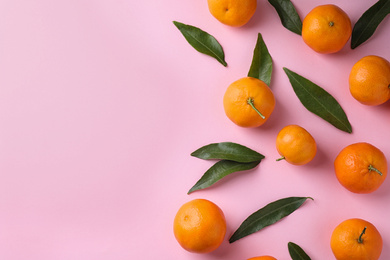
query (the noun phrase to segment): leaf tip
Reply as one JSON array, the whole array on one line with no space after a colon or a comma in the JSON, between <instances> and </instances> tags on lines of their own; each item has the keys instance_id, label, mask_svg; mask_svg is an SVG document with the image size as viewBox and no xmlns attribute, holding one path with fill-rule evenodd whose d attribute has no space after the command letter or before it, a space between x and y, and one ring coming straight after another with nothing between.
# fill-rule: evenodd
<instances>
[{"instance_id":1,"label":"leaf tip","mask_svg":"<svg viewBox=\"0 0 390 260\"><path fill-rule=\"evenodd\" d=\"M236 241L236 240L233 236L229 238L229 242L230 244Z\"/></svg>"},{"instance_id":2,"label":"leaf tip","mask_svg":"<svg viewBox=\"0 0 390 260\"><path fill-rule=\"evenodd\" d=\"M198 189L194 186L187 192L187 195L189 195Z\"/></svg>"}]
</instances>

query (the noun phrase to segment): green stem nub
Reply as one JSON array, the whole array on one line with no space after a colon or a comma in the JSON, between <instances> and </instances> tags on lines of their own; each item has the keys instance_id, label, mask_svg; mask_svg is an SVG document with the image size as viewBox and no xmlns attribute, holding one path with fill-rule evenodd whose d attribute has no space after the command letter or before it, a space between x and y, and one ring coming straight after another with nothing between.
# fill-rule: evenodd
<instances>
[{"instance_id":1,"label":"green stem nub","mask_svg":"<svg viewBox=\"0 0 390 260\"><path fill-rule=\"evenodd\" d=\"M249 97L251 98L248 98L247 103L259 114L262 119L265 119L265 116L255 107L253 102L254 102L253 98Z\"/></svg>"},{"instance_id":2,"label":"green stem nub","mask_svg":"<svg viewBox=\"0 0 390 260\"><path fill-rule=\"evenodd\" d=\"M373 171L377 172L380 176L383 176L383 174L377 169L371 165L370 164L368 168L369 172Z\"/></svg>"},{"instance_id":3,"label":"green stem nub","mask_svg":"<svg viewBox=\"0 0 390 260\"><path fill-rule=\"evenodd\" d=\"M364 228L358 239L358 243L363 243L362 235L363 236L364 235L367 228L368 227L364 227Z\"/></svg>"},{"instance_id":4,"label":"green stem nub","mask_svg":"<svg viewBox=\"0 0 390 260\"><path fill-rule=\"evenodd\" d=\"M334 22L332 21L331 22L330 20L329 25L331 28L334 24Z\"/></svg>"},{"instance_id":5,"label":"green stem nub","mask_svg":"<svg viewBox=\"0 0 390 260\"><path fill-rule=\"evenodd\" d=\"M278 161L285 160L285 157L283 156L280 158L276 159L276 161Z\"/></svg>"}]
</instances>

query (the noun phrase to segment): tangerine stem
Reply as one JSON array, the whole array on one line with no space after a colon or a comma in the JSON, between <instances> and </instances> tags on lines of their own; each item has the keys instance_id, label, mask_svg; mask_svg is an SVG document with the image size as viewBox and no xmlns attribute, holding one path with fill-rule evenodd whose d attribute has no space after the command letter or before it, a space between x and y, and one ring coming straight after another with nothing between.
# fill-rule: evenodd
<instances>
[{"instance_id":1,"label":"tangerine stem","mask_svg":"<svg viewBox=\"0 0 390 260\"><path fill-rule=\"evenodd\" d=\"M251 98L248 98L247 103L259 114L262 119L265 119L265 116L255 107L253 102L254 102L253 98L249 97Z\"/></svg>"},{"instance_id":2,"label":"tangerine stem","mask_svg":"<svg viewBox=\"0 0 390 260\"><path fill-rule=\"evenodd\" d=\"M371 165L369 165L368 169L370 173L372 170L373 170L379 174L381 176L383 176L383 174L377 169Z\"/></svg>"},{"instance_id":3,"label":"tangerine stem","mask_svg":"<svg viewBox=\"0 0 390 260\"><path fill-rule=\"evenodd\" d=\"M285 157L283 156L280 158L276 159L276 161L278 161L285 160Z\"/></svg>"},{"instance_id":4,"label":"tangerine stem","mask_svg":"<svg viewBox=\"0 0 390 260\"><path fill-rule=\"evenodd\" d=\"M363 236L364 235L367 228L368 227L364 227L364 228L358 239L358 243L363 243L362 235Z\"/></svg>"},{"instance_id":5,"label":"tangerine stem","mask_svg":"<svg viewBox=\"0 0 390 260\"><path fill-rule=\"evenodd\" d=\"M330 20L329 25L331 28L334 24L334 22L332 21L331 22Z\"/></svg>"}]
</instances>

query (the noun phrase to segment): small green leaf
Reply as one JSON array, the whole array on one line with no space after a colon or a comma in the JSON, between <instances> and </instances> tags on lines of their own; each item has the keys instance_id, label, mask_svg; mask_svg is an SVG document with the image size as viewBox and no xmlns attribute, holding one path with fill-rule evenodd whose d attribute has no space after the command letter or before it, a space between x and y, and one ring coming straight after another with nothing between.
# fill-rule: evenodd
<instances>
[{"instance_id":1,"label":"small green leaf","mask_svg":"<svg viewBox=\"0 0 390 260\"><path fill-rule=\"evenodd\" d=\"M259 32L258 34L257 42L256 44L250 69L248 75L250 77L256 78L261 80L267 84L269 87L271 80L273 66L272 68L272 58L269 53L261 34Z\"/></svg>"},{"instance_id":2,"label":"small green leaf","mask_svg":"<svg viewBox=\"0 0 390 260\"><path fill-rule=\"evenodd\" d=\"M350 133L352 132L352 128L348 119L344 111L340 105L333 96L332 96L322 88L305 78L286 68L283 68L288 77L291 84L296 94L303 105L311 112L322 118L337 128L343 131Z\"/></svg>"},{"instance_id":3,"label":"small green leaf","mask_svg":"<svg viewBox=\"0 0 390 260\"><path fill-rule=\"evenodd\" d=\"M305 252L301 247L296 244L292 242L289 242L288 244L288 248L290 256L291 256L292 260L311 260L311 259Z\"/></svg>"},{"instance_id":4,"label":"small green leaf","mask_svg":"<svg viewBox=\"0 0 390 260\"><path fill-rule=\"evenodd\" d=\"M234 233L230 238L229 241L231 243L251 234L256 232L266 227L275 223L281 219L289 215L299 208L307 199L313 199L309 197L289 197L282 199L278 200L269 204L255 212L246 219Z\"/></svg>"},{"instance_id":5,"label":"small green leaf","mask_svg":"<svg viewBox=\"0 0 390 260\"><path fill-rule=\"evenodd\" d=\"M261 160L253 162L246 163L242 163L233 161L225 160L221 160L213 165L210 169L206 171L199 181L189 190L188 194L189 194L197 190L203 189L209 187L224 177L232 173L240 171L249 170L255 168L259 164Z\"/></svg>"},{"instance_id":6,"label":"small green leaf","mask_svg":"<svg viewBox=\"0 0 390 260\"><path fill-rule=\"evenodd\" d=\"M261 154L245 146L236 143L228 142L223 142L219 143L213 143L202 147L190 154L193 156L202 159L220 159L234 161L244 163L258 161L264 159L264 155Z\"/></svg>"},{"instance_id":7,"label":"small green leaf","mask_svg":"<svg viewBox=\"0 0 390 260\"><path fill-rule=\"evenodd\" d=\"M283 26L289 30L299 35L303 34L302 33L302 22L294 6L290 0L268 0L271 5L275 8L279 16Z\"/></svg>"},{"instance_id":8,"label":"small green leaf","mask_svg":"<svg viewBox=\"0 0 390 260\"><path fill-rule=\"evenodd\" d=\"M206 32L196 27L189 25L184 24L176 21L173 21L174 24L181 32L190 45L194 47L199 52L210 56L218 60L222 65L227 66L225 59L224 52L222 47L219 43L213 36Z\"/></svg>"},{"instance_id":9,"label":"small green leaf","mask_svg":"<svg viewBox=\"0 0 390 260\"><path fill-rule=\"evenodd\" d=\"M352 32L351 43L351 48L354 49L367 40L372 36L379 25L383 20L390 12L390 0L380 0L377 2L366 11L362 15L355 24Z\"/></svg>"}]
</instances>

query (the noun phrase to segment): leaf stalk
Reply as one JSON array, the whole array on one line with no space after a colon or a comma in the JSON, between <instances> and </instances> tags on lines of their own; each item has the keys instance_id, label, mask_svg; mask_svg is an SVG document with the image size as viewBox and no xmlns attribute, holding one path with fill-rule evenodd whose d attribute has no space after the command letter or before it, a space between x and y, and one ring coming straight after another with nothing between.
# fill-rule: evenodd
<instances>
[{"instance_id":1,"label":"leaf stalk","mask_svg":"<svg viewBox=\"0 0 390 260\"><path fill-rule=\"evenodd\" d=\"M253 98L249 97L247 101L247 102L259 115L262 119L265 119L265 116L255 107Z\"/></svg>"},{"instance_id":2,"label":"leaf stalk","mask_svg":"<svg viewBox=\"0 0 390 260\"><path fill-rule=\"evenodd\" d=\"M369 172L373 171L377 172L380 176L383 176L383 173L374 167L370 164L368 168Z\"/></svg>"},{"instance_id":3,"label":"leaf stalk","mask_svg":"<svg viewBox=\"0 0 390 260\"><path fill-rule=\"evenodd\" d=\"M358 239L358 243L363 243L362 235L363 236L364 235L367 228L368 227L364 227L364 228Z\"/></svg>"}]
</instances>

